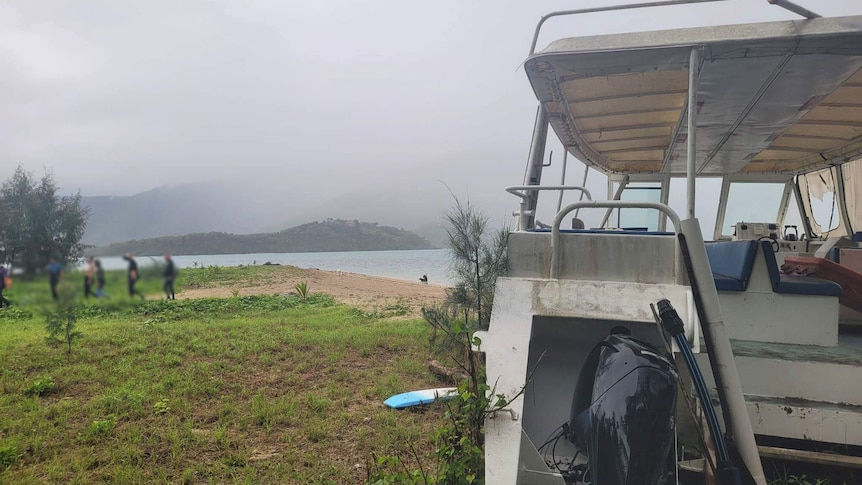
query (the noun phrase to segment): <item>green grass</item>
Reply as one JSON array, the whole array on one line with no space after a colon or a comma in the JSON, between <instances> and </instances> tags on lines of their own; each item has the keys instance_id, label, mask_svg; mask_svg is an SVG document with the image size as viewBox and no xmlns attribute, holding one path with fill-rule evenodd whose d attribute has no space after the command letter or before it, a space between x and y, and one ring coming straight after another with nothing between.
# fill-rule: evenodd
<instances>
[{"instance_id":1,"label":"green grass","mask_svg":"<svg viewBox=\"0 0 862 485\"><path fill-rule=\"evenodd\" d=\"M397 412L384 407L381 400L401 390L437 386L427 370L427 326L421 321L386 320L340 305L325 295L310 295L305 303L297 297L261 296L215 299L135 302L124 298L88 302L77 307L77 329L83 333L68 356L62 348L47 344L42 308L49 306L47 281L16 281L9 295L16 307L0 310L0 354L5 362L0 371L0 483L302 483L333 484L362 482L371 453L385 454L403 450L405 440L417 440L425 454L433 452L426 436L442 422L442 408L433 406L419 411ZM212 284L211 275L195 278L200 284ZM197 270L184 270L182 276L191 279Z\"/></svg>"},{"instance_id":2,"label":"green grass","mask_svg":"<svg viewBox=\"0 0 862 485\"><path fill-rule=\"evenodd\" d=\"M180 275L180 284L185 288L208 288L221 287L246 288L264 285L276 281L278 276L283 277L286 272L292 276L298 276L302 274L302 270L291 266L271 265L258 265L254 266L243 266L229 267L213 266L183 269Z\"/></svg>"}]
</instances>

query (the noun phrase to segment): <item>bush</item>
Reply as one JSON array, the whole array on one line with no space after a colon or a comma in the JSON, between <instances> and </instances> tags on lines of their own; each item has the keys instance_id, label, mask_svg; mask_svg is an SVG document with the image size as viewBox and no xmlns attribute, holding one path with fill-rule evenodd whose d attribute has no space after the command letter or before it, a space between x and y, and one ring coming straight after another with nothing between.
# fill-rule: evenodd
<instances>
[{"instance_id":1,"label":"bush","mask_svg":"<svg viewBox=\"0 0 862 485\"><path fill-rule=\"evenodd\" d=\"M57 289L59 297L56 303L56 310L52 312L48 311L45 312L46 326L48 333L48 341L51 343L61 343L67 345L67 354L71 354L72 343L83 334L75 329L76 318L75 297L75 290L71 284L65 281L61 281Z\"/></svg>"},{"instance_id":2,"label":"bush","mask_svg":"<svg viewBox=\"0 0 862 485\"><path fill-rule=\"evenodd\" d=\"M7 469L20 459L21 455L17 446L12 443L0 443L0 469L4 470Z\"/></svg>"},{"instance_id":3,"label":"bush","mask_svg":"<svg viewBox=\"0 0 862 485\"><path fill-rule=\"evenodd\" d=\"M24 389L24 394L29 396L40 397L49 393L54 387L54 383L51 376L38 377L29 387Z\"/></svg>"}]
</instances>

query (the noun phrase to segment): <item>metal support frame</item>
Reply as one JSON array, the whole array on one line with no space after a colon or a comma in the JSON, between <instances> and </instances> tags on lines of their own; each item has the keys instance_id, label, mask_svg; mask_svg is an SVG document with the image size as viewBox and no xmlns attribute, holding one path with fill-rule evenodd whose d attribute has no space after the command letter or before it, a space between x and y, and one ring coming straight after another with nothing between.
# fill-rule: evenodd
<instances>
[{"instance_id":1,"label":"metal support frame","mask_svg":"<svg viewBox=\"0 0 862 485\"><path fill-rule=\"evenodd\" d=\"M697 157L696 132L697 126L697 95L700 71L700 47L691 49L689 61L689 85L687 109L688 113L687 140L687 159L686 182L687 186L686 207L686 218L691 219L695 218L695 206L697 165L696 161Z\"/></svg>"},{"instance_id":2,"label":"metal support frame","mask_svg":"<svg viewBox=\"0 0 862 485\"><path fill-rule=\"evenodd\" d=\"M778 214L777 213L776 223L779 229L779 234L783 234L784 224L787 212L791 194L792 190L792 181L788 181L785 186L779 205Z\"/></svg>"},{"instance_id":3,"label":"metal support frame","mask_svg":"<svg viewBox=\"0 0 862 485\"><path fill-rule=\"evenodd\" d=\"M588 179L589 170L590 166L586 164L584 164L585 167L583 180L582 183L582 187L586 187L587 177ZM577 209L575 212L574 218L578 218L580 209ZM579 197L579 202L583 200L584 193L582 192L580 196ZM558 206L558 213L560 208Z\"/></svg>"},{"instance_id":4,"label":"metal support frame","mask_svg":"<svg viewBox=\"0 0 862 485\"><path fill-rule=\"evenodd\" d=\"M719 196L719 202L717 211L714 231L713 236L713 240L720 240L722 236L722 230L726 214L726 210L731 180L729 175L722 176L722 183Z\"/></svg>"},{"instance_id":5,"label":"metal support frame","mask_svg":"<svg viewBox=\"0 0 862 485\"><path fill-rule=\"evenodd\" d=\"M847 208L846 201L846 196L843 172L843 168L841 164L834 167L835 184L836 190L833 196L838 197L838 204L839 214L843 221L847 235L848 236L853 236L853 229Z\"/></svg>"},{"instance_id":6,"label":"metal support frame","mask_svg":"<svg viewBox=\"0 0 862 485\"><path fill-rule=\"evenodd\" d=\"M665 205L669 205L670 176L666 174L661 182L661 197L660 202ZM658 230L663 232L666 231L667 225L667 216L663 213L660 214L659 225Z\"/></svg>"},{"instance_id":7,"label":"metal support frame","mask_svg":"<svg viewBox=\"0 0 862 485\"><path fill-rule=\"evenodd\" d=\"M561 172L561 180L560 185L563 186L565 185L567 166L568 150L564 148L563 153L563 158ZM559 194L557 207L556 209L558 213L560 210L564 193L563 193L562 189ZM582 184L583 187L586 184Z\"/></svg>"},{"instance_id":8,"label":"metal support frame","mask_svg":"<svg viewBox=\"0 0 862 485\"><path fill-rule=\"evenodd\" d=\"M822 17L816 13L798 5L788 0L766 0L771 4L784 8L790 11L808 19L817 18Z\"/></svg>"},{"instance_id":9,"label":"metal support frame","mask_svg":"<svg viewBox=\"0 0 862 485\"><path fill-rule=\"evenodd\" d=\"M610 200L619 201L622 193L628 184L630 179L628 175L625 175L619 183L619 186L612 199ZM604 216L599 226L600 227L605 228L612 214L613 208L609 207ZM611 186L612 182L609 178L609 193Z\"/></svg>"},{"instance_id":10,"label":"metal support frame","mask_svg":"<svg viewBox=\"0 0 862 485\"><path fill-rule=\"evenodd\" d=\"M547 14L540 19L536 27L532 41L529 56L534 54L540 31L543 25L548 19L559 16L577 15L591 13L595 13L624 10L644 8L657 7L703 3L708 3L724 1L727 0L667 0L665 1L660 1L632 4L615 5L611 6L572 10L558 11Z\"/></svg>"},{"instance_id":11,"label":"metal support frame","mask_svg":"<svg viewBox=\"0 0 862 485\"><path fill-rule=\"evenodd\" d=\"M505 188L506 191L520 198L521 202L517 213L518 217L518 225L517 230L521 231L529 229L532 225L523 225L525 220L529 221L530 219L535 220L535 208L531 209L529 207L531 200L535 200L539 191L547 191L558 190L562 194L566 190L577 190L581 192L581 197L586 196L587 200L593 200L589 190L582 186L568 186L564 185L554 186L544 186L522 185L520 186L509 186Z\"/></svg>"},{"instance_id":12,"label":"metal support frame","mask_svg":"<svg viewBox=\"0 0 862 485\"><path fill-rule=\"evenodd\" d=\"M801 190L799 183L799 178L805 175L796 175L792 181L793 187L793 192L797 202L797 206L799 210L802 221L804 233L807 241L810 241L814 236L809 217L804 205Z\"/></svg>"},{"instance_id":13,"label":"metal support frame","mask_svg":"<svg viewBox=\"0 0 862 485\"><path fill-rule=\"evenodd\" d=\"M540 185L549 124L549 118L547 110L540 104L538 105L528 162L528 167L524 182L525 185ZM519 227L524 228L532 227L535 219L535 211L537 207L538 197L538 191L534 190L527 191L527 198L523 201L520 213Z\"/></svg>"}]
</instances>

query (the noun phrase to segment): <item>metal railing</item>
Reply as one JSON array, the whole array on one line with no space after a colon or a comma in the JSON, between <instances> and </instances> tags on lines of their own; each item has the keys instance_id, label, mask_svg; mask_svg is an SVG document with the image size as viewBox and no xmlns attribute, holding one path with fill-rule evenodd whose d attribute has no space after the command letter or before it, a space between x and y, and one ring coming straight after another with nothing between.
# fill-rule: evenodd
<instances>
[{"instance_id":1,"label":"metal railing","mask_svg":"<svg viewBox=\"0 0 862 485\"><path fill-rule=\"evenodd\" d=\"M556 185L550 186L524 185L518 186L509 186L505 188L506 191L520 198L521 201L518 213L518 230L525 230L529 228L525 227L525 219L534 214L528 208L528 203L530 195L522 191L541 191L558 190L562 193L567 190L576 190L582 192L588 201L592 201L592 197L590 191L584 187L580 186Z\"/></svg>"},{"instance_id":2,"label":"metal railing","mask_svg":"<svg viewBox=\"0 0 862 485\"><path fill-rule=\"evenodd\" d=\"M529 56L534 54L540 31L544 23L549 19L554 17L625 10L644 8L659 7L703 3L710 3L728 0L666 0L662 1L658 1L590 8L559 11L552 12L541 17L536 27L532 41ZM789 0L767 0L768 3L778 6L809 19L822 17L819 14L800 6Z\"/></svg>"},{"instance_id":3,"label":"metal railing","mask_svg":"<svg viewBox=\"0 0 862 485\"><path fill-rule=\"evenodd\" d=\"M556 214L551 231L551 257L549 278L558 280L560 272L560 225L563 219L571 212L580 208L638 208L655 209L665 214L670 219L674 226L674 233L679 234L681 227L679 217L674 210L667 205L655 202L623 201L616 200L606 201L590 201L576 202L568 205ZM678 242L675 242L674 271L677 280L681 277L682 266ZM610 230L607 234L614 234Z\"/></svg>"}]
</instances>

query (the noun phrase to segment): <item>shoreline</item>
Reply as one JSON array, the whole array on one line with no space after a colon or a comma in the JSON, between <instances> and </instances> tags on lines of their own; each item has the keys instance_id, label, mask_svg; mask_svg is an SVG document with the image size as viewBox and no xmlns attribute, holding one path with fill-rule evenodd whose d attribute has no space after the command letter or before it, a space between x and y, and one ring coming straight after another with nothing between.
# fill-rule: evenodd
<instances>
[{"instance_id":1,"label":"shoreline","mask_svg":"<svg viewBox=\"0 0 862 485\"><path fill-rule=\"evenodd\" d=\"M177 293L177 299L213 297L228 298L238 291L239 296L263 294L285 294L293 292L295 285L303 281L307 283L309 293L323 293L333 296L338 302L370 312L377 311L397 305L407 306L409 316L419 316L421 308L439 305L445 301L447 286L408 281L389 277L373 276L350 272L300 268L292 266L281 265L274 278L260 284L237 287L221 286L206 288L186 288Z\"/></svg>"}]
</instances>

